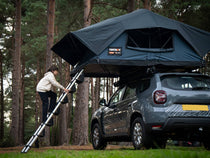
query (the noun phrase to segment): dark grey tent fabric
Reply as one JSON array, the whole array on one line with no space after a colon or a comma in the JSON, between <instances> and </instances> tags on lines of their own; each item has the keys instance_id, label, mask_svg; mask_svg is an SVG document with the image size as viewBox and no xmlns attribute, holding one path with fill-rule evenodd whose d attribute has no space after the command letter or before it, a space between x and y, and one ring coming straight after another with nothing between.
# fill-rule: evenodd
<instances>
[{"instance_id":1,"label":"dark grey tent fabric","mask_svg":"<svg viewBox=\"0 0 210 158\"><path fill-rule=\"evenodd\" d=\"M132 30L150 28L161 28L171 30L177 32L195 52L199 56L201 60L207 54L210 49L210 33L182 23L154 13L150 11L144 9L140 9L131 13L117 17L106 20L101 22L82 29L77 31L68 33L63 39L53 46L52 50L72 65L79 63L79 68L85 67L86 65L91 64L95 65L97 64L101 64L100 68L101 67L107 67L97 71L97 73L105 69L110 69L107 71L112 71L114 72L109 74L115 74L114 71L119 71L122 67L124 65L129 66L130 61L118 58L117 60L110 60L108 63L106 57L106 62L104 62L102 53L120 36L127 31ZM181 66L192 66L192 64L197 62L187 60L190 62L177 62L174 66L180 65ZM175 63L176 58L170 60L162 62L157 62L157 64L166 65L173 65L172 61ZM136 65L133 61L133 66L143 65L138 62L147 63L142 59L137 58L132 60L136 62ZM113 68L112 64L113 65L118 65L117 67ZM202 61L197 64L201 66ZM119 66L119 61L121 61L120 64L121 68ZM90 72L94 69L90 69L89 73ZM109 64L110 66L106 65Z\"/></svg>"},{"instance_id":2,"label":"dark grey tent fabric","mask_svg":"<svg viewBox=\"0 0 210 158\"><path fill-rule=\"evenodd\" d=\"M97 55L101 53L110 43L126 30L137 29L148 28L152 28L156 27L169 29L173 30L177 30L183 37L195 50L200 56L204 56L210 49L209 47L210 37L210 33L204 31L196 28L174 20L161 16L150 11L144 9L140 9L129 14L123 15L115 18L109 19L99 23L83 29L73 32L74 35L84 44Z\"/></svg>"}]
</instances>

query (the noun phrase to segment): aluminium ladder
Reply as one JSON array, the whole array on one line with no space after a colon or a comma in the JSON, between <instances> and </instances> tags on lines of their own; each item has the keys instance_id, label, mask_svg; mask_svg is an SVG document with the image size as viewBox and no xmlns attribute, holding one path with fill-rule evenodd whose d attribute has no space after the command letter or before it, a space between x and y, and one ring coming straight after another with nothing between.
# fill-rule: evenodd
<instances>
[{"instance_id":1,"label":"aluminium ladder","mask_svg":"<svg viewBox=\"0 0 210 158\"><path fill-rule=\"evenodd\" d=\"M60 105L63 100L67 94L66 92L63 92L61 96L59 98L54 109L48 116L45 122L42 122L38 128L30 139L24 147L21 152L22 153L27 153L29 149L30 149L33 144L37 139L40 134L44 129L46 126L46 125L50 120ZM73 77L71 81L66 88L66 89L70 90L76 82L79 77L80 77L84 70L82 69L80 72L76 73L74 77Z\"/></svg>"}]
</instances>

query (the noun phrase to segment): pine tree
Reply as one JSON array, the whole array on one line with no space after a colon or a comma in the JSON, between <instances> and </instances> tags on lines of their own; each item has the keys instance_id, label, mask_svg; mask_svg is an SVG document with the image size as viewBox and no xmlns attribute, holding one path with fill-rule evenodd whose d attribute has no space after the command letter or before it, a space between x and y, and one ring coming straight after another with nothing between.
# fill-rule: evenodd
<instances>
[{"instance_id":1,"label":"pine tree","mask_svg":"<svg viewBox=\"0 0 210 158\"><path fill-rule=\"evenodd\" d=\"M20 101L19 103L20 97L20 89L21 91L20 85L21 65L20 67L21 49L21 0L16 0L16 15L15 20L16 18L15 29L15 51L13 54L13 63L12 82L12 116L12 121L10 131L10 135L13 141L14 145L18 145L19 143L19 119Z\"/></svg>"},{"instance_id":2,"label":"pine tree","mask_svg":"<svg viewBox=\"0 0 210 158\"><path fill-rule=\"evenodd\" d=\"M89 78L85 78L83 83L79 84L78 86L76 99L76 103L74 119L73 138L73 144L80 145L84 145L88 143L88 108L89 90ZM90 25L91 23L90 17L91 13L91 0L84 0L84 26L86 27Z\"/></svg>"}]
</instances>

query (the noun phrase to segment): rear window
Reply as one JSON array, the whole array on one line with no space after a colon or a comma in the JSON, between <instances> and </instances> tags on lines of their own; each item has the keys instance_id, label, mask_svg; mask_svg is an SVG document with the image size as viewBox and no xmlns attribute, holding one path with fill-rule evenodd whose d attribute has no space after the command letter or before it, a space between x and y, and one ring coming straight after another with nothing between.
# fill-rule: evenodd
<instances>
[{"instance_id":1,"label":"rear window","mask_svg":"<svg viewBox=\"0 0 210 158\"><path fill-rule=\"evenodd\" d=\"M142 92L148 89L150 85L150 79L142 79L139 85L139 92Z\"/></svg>"},{"instance_id":2,"label":"rear window","mask_svg":"<svg viewBox=\"0 0 210 158\"><path fill-rule=\"evenodd\" d=\"M210 90L210 78L206 76L190 76L172 75L168 75L166 76L162 76L161 78L162 86L173 89L182 90Z\"/></svg>"}]
</instances>

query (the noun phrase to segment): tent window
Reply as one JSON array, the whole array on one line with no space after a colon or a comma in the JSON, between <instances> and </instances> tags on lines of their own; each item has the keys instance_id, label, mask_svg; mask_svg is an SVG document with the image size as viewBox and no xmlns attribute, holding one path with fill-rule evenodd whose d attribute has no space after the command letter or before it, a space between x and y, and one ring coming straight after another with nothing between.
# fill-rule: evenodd
<instances>
[{"instance_id":1,"label":"tent window","mask_svg":"<svg viewBox=\"0 0 210 158\"><path fill-rule=\"evenodd\" d=\"M132 30L128 31L128 37L127 44L127 48L140 50L147 51L161 52L164 51L173 51L173 40L172 31L170 30L159 28L148 28L150 29L146 29Z\"/></svg>"}]
</instances>

